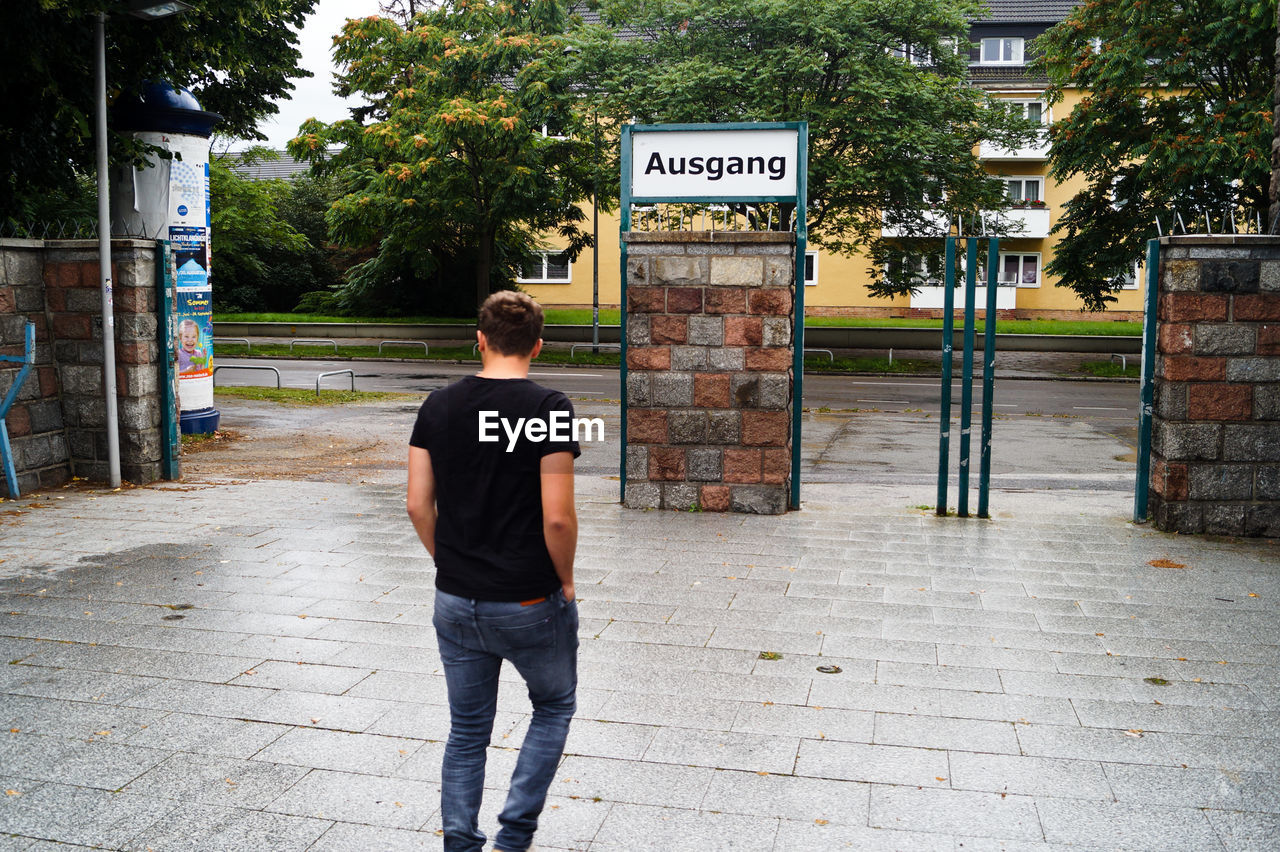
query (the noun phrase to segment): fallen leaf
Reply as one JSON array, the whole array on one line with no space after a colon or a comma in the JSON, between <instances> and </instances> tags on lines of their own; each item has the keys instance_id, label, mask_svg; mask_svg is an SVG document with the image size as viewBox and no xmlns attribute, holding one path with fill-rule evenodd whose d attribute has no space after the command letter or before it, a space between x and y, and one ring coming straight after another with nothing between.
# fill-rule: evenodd
<instances>
[{"instance_id":1,"label":"fallen leaf","mask_svg":"<svg viewBox=\"0 0 1280 852\"><path fill-rule=\"evenodd\" d=\"M9 733L19 733L21 729L17 728L11 728Z\"/></svg>"},{"instance_id":2,"label":"fallen leaf","mask_svg":"<svg viewBox=\"0 0 1280 852\"><path fill-rule=\"evenodd\" d=\"M1153 567L1173 569L1184 569L1188 566L1184 564L1178 563L1168 559L1162 558L1158 559L1152 560L1147 563Z\"/></svg>"},{"instance_id":3,"label":"fallen leaf","mask_svg":"<svg viewBox=\"0 0 1280 852\"><path fill-rule=\"evenodd\" d=\"M818 825L825 825L829 824L829 821L824 819L815 819L814 822Z\"/></svg>"},{"instance_id":4,"label":"fallen leaf","mask_svg":"<svg viewBox=\"0 0 1280 852\"><path fill-rule=\"evenodd\" d=\"M6 789L6 795L11 796L19 796L22 794L18 790L12 789Z\"/></svg>"},{"instance_id":5,"label":"fallen leaf","mask_svg":"<svg viewBox=\"0 0 1280 852\"><path fill-rule=\"evenodd\" d=\"M1259 596L1255 593L1248 593L1248 596L1251 597L1255 598Z\"/></svg>"},{"instance_id":6,"label":"fallen leaf","mask_svg":"<svg viewBox=\"0 0 1280 852\"><path fill-rule=\"evenodd\" d=\"M940 776L934 776L937 781L944 781L948 780L944 777Z\"/></svg>"},{"instance_id":7,"label":"fallen leaf","mask_svg":"<svg viewBox=\"0 0 1280 852\"><path fill-rule=\"evenodd\" d=\"M757 772L758 775L763 776L768 776L770 773L767 771L762 770Z\"/></svg>"}]
</instances>

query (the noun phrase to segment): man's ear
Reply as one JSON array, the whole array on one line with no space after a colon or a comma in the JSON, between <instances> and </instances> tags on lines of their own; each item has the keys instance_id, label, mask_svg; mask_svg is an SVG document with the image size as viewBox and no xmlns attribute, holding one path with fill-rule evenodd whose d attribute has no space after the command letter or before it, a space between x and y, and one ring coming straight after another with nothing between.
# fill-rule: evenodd
<instances>
[{"instance_id":1,"label":"man's ear","mask_svg":"<svg viewBox=\"0 0 1280 852\"><path fill-rule=\"evenodd\" d=\"M484 333L478 329L476 331L477 346L479 351L487 351L487 339Z\"/></svg>"},{"instance_id":2,"label":"man's ear","mask_svg":"<svg viewBox=\"0 0 1280 852\"><path fill-rule=\"evenodd\" d=\"M539 339L535 344L531 351L530 358L532 360L537 358L543 346L543 340Z\"/></svg>"}]
</instances>

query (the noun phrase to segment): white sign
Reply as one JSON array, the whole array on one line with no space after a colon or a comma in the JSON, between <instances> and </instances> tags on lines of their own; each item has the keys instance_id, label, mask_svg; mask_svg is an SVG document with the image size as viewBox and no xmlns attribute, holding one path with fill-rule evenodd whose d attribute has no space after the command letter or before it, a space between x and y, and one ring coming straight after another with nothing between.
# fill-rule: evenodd
<instances>
[{"instance_id":1,"label":"white sign","mask_svg":"<svg viewBox=\"0 0 1280 852\"><path fill-rule=\"evenodd\" d=\"M670 200L708 198L762 198L797 195L798 131L794 129L727 129L723 130L641 131L632 133L631 191L632 197Z\"/></svg>"}]
</instances>

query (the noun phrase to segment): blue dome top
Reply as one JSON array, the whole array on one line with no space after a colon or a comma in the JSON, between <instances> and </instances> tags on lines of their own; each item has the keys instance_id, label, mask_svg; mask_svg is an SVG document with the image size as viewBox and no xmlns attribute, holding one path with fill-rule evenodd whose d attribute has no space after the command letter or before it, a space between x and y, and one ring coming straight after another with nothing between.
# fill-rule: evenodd
<instances>
[{"instance_id":1,"label":"blue dome top","mask_svg":"<svg viewBox=\"0 0 1280 852\"><path fill-rule=\"evenodd\" d=\"M189 90L174 87L166 82L145 82L141 95L119 98L113 110L114 122L117 129L126 130L180 133L209 137L221 116L202 110L198 101Z\"/></svg>"}]
</instances>

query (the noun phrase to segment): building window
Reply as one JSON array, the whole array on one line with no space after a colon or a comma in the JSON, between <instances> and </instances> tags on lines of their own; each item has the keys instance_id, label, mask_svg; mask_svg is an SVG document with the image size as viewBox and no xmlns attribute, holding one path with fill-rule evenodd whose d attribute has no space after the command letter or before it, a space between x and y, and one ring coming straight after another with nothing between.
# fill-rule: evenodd
<instances>
[{"instance_id":1,"label":"building window","mask_svg":"<svg viewBox=\"0 0 1280 852\"><path fill-rule=\"evenodd\" d=\"M566 255L562 252L542 252L522 267L520 275L517 280L521 283L569 283L571 279L571 265Z\"/></svg>"},{"instance_id":2,"label":"building window","mask_svg":"<svg viewBox=\"0 0 1280 852\"><path fill-rule=\"evenodd\" d=\"M1043 192L1043 178L1037 177L1015 177L1005 179L1007 200L1010 205L1016 207L1044 207Z\"/></svg>"},{"instance_id":3,"label":"building window","mask_svg":"<svg viewBox=\"0 0 1280 852\"><path fill-rule=\"evenodd\" d=\"M985 38L981 40L981 65L1022 65L1024 61L1024 39L1020 37L1010 37L1008 38Z\"/></svg>"},{"instance_id":4,"label":"building window","mask_svg":"<svg viewBox=\"0 0 1280 852\"><path fill-rule=\"evenodd\" d=\"M998 277L998 284L1022 287L1040 287L1040 253L1016 254L1001 254L1000 256L1000 267Z\"/></svg>"},{"instance_id":5,"label":"building window","mask_svg":"<svg viewBox=\"0 0 1280 852\"><path fill-rule=\"evenodd\" d=\"M932 58L930 53L926 48L909 44L904 44L891 50L892 55L899 58L905 59L914 65L921 66L927 66L932 64Z\"/></svg>"},{"instance_id":6,"label":"building window","mask_svg":"<svg viewBox=\"0 0 1280 852\"><path fill-rule=\"evenodd\" d=\"M1046 104L1042 101L1037 100L1027 101L1013 100L1006 102L1019 116L1037 124L1045 124L1047 116Z\"/></svg>"},{"instance_id":7,"label":"building window","mask_svg":"<svg viewBox=\"0 0 1280 852\"><path fill-rule=\"evenodd\" d=\"M890 261L890 273L899 277L905 275L909 276L910 283L914 286L942 286L945 281L944 257L940 255L917 256L912 262L907 256L902 256Z\"/></svg>"},{"instance_id":8,"label":"building window","mask_svg":"<svg viewBox=\"0 0 1280 852\"><path fill-rule=\"evenodd\" d=\"M1135 290L1139 288L1139 282L1141 279L1141 265L1135 261L1130 269L1126 270L1113 278L1112 283L1117 289L1130 290Z\"/></svg>"},{"instance_id":9,"label":"building window","mask_svg":"<svg viewBox=\"0 0 1280 852\"><path fill-rule=\"evenodd\" d=\"M804 284L807 286L813 286L817 284L818 270L818 252L814 251L807 251L805 255L804 272Z\"/></svg>"}]
</instances>

